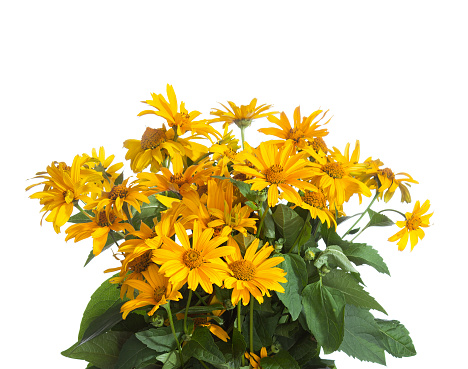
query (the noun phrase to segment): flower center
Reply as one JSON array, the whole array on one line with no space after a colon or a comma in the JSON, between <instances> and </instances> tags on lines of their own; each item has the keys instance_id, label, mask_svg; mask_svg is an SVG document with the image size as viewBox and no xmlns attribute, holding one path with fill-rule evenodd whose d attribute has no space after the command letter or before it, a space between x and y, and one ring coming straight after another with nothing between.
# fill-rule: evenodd
<instances>
[{"instance_id":1,"label":"flower center","mask_svg":"<svg viewBox=\"0 0 468 369\"><path fill-rule=\"evenodd\" d=\"M141 149L144 150L152 149L156 148L166 141L166 133L165 129L161 128L155 129L147 127L141 139Z\"/></svg>"},{"instance_id":2,"label":"flower center","mask_svg":"<svg viewBox=\"0 0 468 369\"><path fill-rule=\"evenodd\" d=\"M390 168L385 168L380 170L379 169L380 174L387 177L388 178L392 180L396 177Z\"/></svg>"},{"instance_id":3,"label":"flower center","mask_svg":"<svg viewBox=\"0 0 468 369\"><path fill-rule=\"evenodd\" d=\"M312 142L310 143L315 152L317 152L317 153L321 150L325 153L329 152L328 151L327 145L326 145L324 140L320 137L316 137L318 138L314 138Z\"/></svg>"},{"instance_id":4,"label":"flower center","mask_svg":"<svg viewBox=\"0 0 468 369\"><path fill-rule=\"evenodd\" d=\"M175 183L176 184L180 187L181 186L185 183L186 183L185 179L183 174L179 173L176 173L178 174L171 175L170 180L171 183Z\"/></svg>"},{"instance_id":5,"label":"flower center","mask_svg":"<svg viewBox=\"0 0 468 369\"><path fill-rule=\"evenodd\" d=\"M194 327L207 325L208 323L208 318L206 317L196 317L198 318L194 318Z\"/></svg>"},{"instance_id":6,"label":"flower center","mask_svg":"<svg viewBox=\"0 0 468 369\"><path fill-rule=\"evenodd\" d=\"M233 272L235 278L239 280L248 281L249 281L254 278L256 271L256 269L252 262L251 262L247 260L238 260L233 262L228 265L229 269Z\"/></svg>"},{"instance_id":7,"label":"flower center","mask_svg":"<svg viewBox=\"0 0 468 369\"><path fill-rule=\"evenodd\" d=\"M117 185L112 188L108 196L109 199L114 200L115 200L120 197L120 198L124 198L126 197L128 193L128 189L123 185Z\"/></svg>"},{"instance_id":8,"label":"flower center","mask_svg":"<svg viewBox=\"0 0 468 369\"><path fill-rule=\"evenodd\" d=\"M182 257L183 261L184 264L191 269L197 268L201 266L203 263L203 258L198 250L192 250L185 251Z\"/></svg>"},{"instance_id":9,"label":"flower center","mask_svg":"<svg viewBox=\"0 0 468 369\"><path fill-rule=\"evenodd\" d=\"M175 124L171 123L173 122L168 122L168 125L171 127L175 126L174 125L182 127L187 124L190 124L190 115L187 113L180 112L182 113L178 113L174 116Z\"/></svg>"},{"instance_id":10,"label":"flower center","mask_svg":"<svg viewBox=\"0 0 468 369\"><path fill-rule=\"evenodd\" d=\"M287 139L289 139L293 140L297 143L300 139L304 137L304 135L302 131L297 128L293 128L295 129L290 129L287 135Z\"/></svg>"},{"instance_id":11,"label":"flower center","mask_svg":"<svg viewBox=\"0 0 468 369\"><path fill-rule=\"evenodd\" d=\"M326 172L329 176L333 178L337 178L341 179L345 174L342 164L338 162L334 162L332 163L328 163L322 166L322 171Z\"/></svg>"},{"instance_id":12,"label":"flower center","mask_svg":"<svg viewBox=\"0 0 468 369\"><path fill-rule=\"evenodd\" d=\"M237 153L233 151L233 150L229 148L228 150L225 150L223 154L231 160L235 160Z\"/></svg>"},{"instance_id":13,"label":"flower center","mask_svg":"<svg viewBox=\"0 0 468 369\"><path fill-rule=\"evenodd\" d=\"M323 209L326 205L326 199L322 192L321 191L317 192L310 191L306 190L304 196L302 196L303 201L309 205L319 209Z\"/></svg>"},{"instance_id":14,"label":"flower center","mask_svg":"<svg viewBox=\"0 0 468 369\"><path fill-rule=\"evenodd\" d=\"M284 173L283 171L283 167L277 164L274 164L274 165L264 171L264 175L265 175L267 181L273 184L283 183L285 179Z\"/></svg>"},{"instance_id":15,"label":"flower center","mask_svg":"<svg viewBox=\"0 0 468 369\"><path fill-rule=\"evenodd\" d=\"M156 302L160 302L161 298L165 296L166 292L166 287L162 286L160 287L156 287L154 290L154 294L153 296L156 301Z\"/></svg>"},{"instance_id":16,"label":"flower center","mask_svg":"<svg viewBox=\"0 0 468 369\"><path fill-rule=\"evenodd\" d=\"M135 258L130 262L129 263L129 269L136 273L140 273L146 270L151 263L152 252L153 251L149 250L143 254Z\"/></svg>"},{"instance_id":17,"label":"flower center","mask_svg":"<svg viewBox=\"0 0 468 369\"><path fill-rule=\"evenodd\" d=\"M101 227L104 227L109 226L113 224L116 218L114 214L112 212L110 213L108 218L107 215L105 211L100 211L102 212L99 212L96 218L96 220L97 224Z\"/></svg>"},{"instance_id":18,"label":"flower center","mask_svg":"<svg viewBox=\"0 0 468 369\"><path fill-rule=\"evenodd\" d=\"M412 216L406 223L406 226L409 231L412 231L418 229L422 221L421 221L420 217L416 217Z\"/></svg>"},{"instance_id":19,"label":"flower center","mask_svg":"<svg viewBox=\"0 0 468 369\"><path fill-rule=\"evenodd\" d=\"M69 204L74 201L74 195L73 191L69 190L67 190L62 193L65 201L68 205Z\"/></svg>"}]
</instances>

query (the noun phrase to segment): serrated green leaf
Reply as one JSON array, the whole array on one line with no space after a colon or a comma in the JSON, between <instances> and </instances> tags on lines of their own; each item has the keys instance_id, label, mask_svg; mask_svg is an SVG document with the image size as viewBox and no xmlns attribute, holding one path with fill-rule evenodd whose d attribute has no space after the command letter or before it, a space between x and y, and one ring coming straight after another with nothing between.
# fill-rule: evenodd
<instances>
[{"instance_id":1,"label":"serrated green leaf","mask_svg":"<svg viewBox=\"0 0 468 369\"><path fill-rule=\"evenodd\" d=\"M208 328L203 327L199 327L195 329L195 330L190 340L185 345L183 348L183 355L187 357L194 357L198 359L215 365L218 364L223 364L225 361L224 356L214 342L214 340Z\"/></svg>"},{"instance_id":2,"label":"serrated green leaf","mask_svg":"<svg viewBox=\"0 0 468 369\"><path fill-rule=\"evenodd\" d=\"M162 327L160 328L154 328L139 332L135 334L136 338L139 340L149 348L160 353L169 352L175 350L177 346L174 336L170 327ZM183 330L182 321L177 328L176 331L177 338L180 340Z\"/></svg>"},{"instance_id":3,"label":"serrated green leaf","mask_svg":"<svg viewBox=\"0 0 468 369\"><path fill-rule=\"evenodd\" d=\"M412 356L416 355L416 351L408 331L403 324L396 320L389 320L375 319L376 322L379 326L384 338L383 343L386 351L390 353L393 356L399 358Z\"/></svg>"},{"instance_id":4,"label":"serrated green leaf","mask_svg":"<svg viewBox=\"0 0 468 369\"><path fill-rule=\"evenodd\" d=\"M351 305L346 305L345 312L345 331L343 341L338 350L345 352L348 355L363 361L378 363L382 365L386 365L385 357L385 353L381 343L382 337L378 324L375 323L374 318L368 310L355 307Z\"/></svg>"},{"instance_id":5,"label":"serrated green leaf","mask_svg":"<svg viewBox=\"0 0 468 369\"><path fill-rule=\"evenodd\" d=\"M141 369L146 367L147 365L152 364L157 362L156 358L156 354L157 354L154 350L150 349L133 335L126 341L122 347L117 361L115 365L115 369Z\"/></svg>"},{"instance_id":6,"label":"serrated green leaf","mask_svg":"<svg viewBox=\"0 0 468 369\"><path fill-rule=\"evenodd\" d=\"M346 271L350 272L359 273L358 272L351 263L340 247L336 245L332 245L327 247L315 261L314 264L319 270L324 264L331 267L337 266Z\"/></svg>"},{"instance_id":7,"label":"serrated green leaf","mask_svg":"<svg viewBox=\"0 0 468 369\"><path fill-rule=\"evenodd\" d=\"M372 246L362 243L358 243L342 242L340 245L344 253L348 258L352 262L357 265L365 264L370 266L377 270L378 272L383 273L390 275L390 273L386 264L383 260L379 253Z\"/></svg>"},{"instance_id":8,"label":"serrated green leaf","mask_svg":"<svg viewBox=\"0 0 468 369\"><path fill-rule=\"evenodd\" d=\"M331 271L323 277L323 284L329 287L335 288L343 293L347 304L351 304L363 308L377 310L387 314L384 308L371 296L364 289L356 280L353 276L341 270L336 269Z\"/></svg>"},{"instance_id":9,"label":"serrated green leaf","mask_svg":"<svg viewBox=\"0 0 468 369\"><path fill-rule=\"evenodd\" d=\"M293 320L297 319L302 310L302 299L301 294L303 289L307 283L307 268L305 262L299 255L293 254L280 254L284 259L284 261L276 266L286 271L286 279L289 280L285 283L279 283L284 287L285 291L284 293L276 292L278 297L288 309Z\"/></svg>"},{"instance_id":10,"label":"serrated green leaf","mask_svg":"<svg viewBox=\"0 0 468 369\"><path fill-rule=\"evenodd\" d=\"M300 369L300 367L296 360L286 351L283 350L272 356L265 357L260 360L260 364L263 369Z\"/></svg>"},{"instance_id":11,"label":"serrated green leaf","mask_svg":"<svg viewBox=\"0 0 468 369\"><path fill-rule=\"evenodd\" d=\"M127 340L133 333L127 332L110 331L96 337L93 339L79 346L78 343L75 344L68 349L62 352L62 355L71 358L85 360L102 369L113 369L118 359L121 348Z\"/></svg>"},{"instance_id":12,"label":"serrated green leaf","mask_svg":"<svg viewBox=\"0 0 468 369\"><path fill-rule=\"evenodd\" d=\"M344 318L345 298L342 292L333 288L324 285L320 281L307 285L302 292L303 308L304 306L303 314L308 328L323 348L325 353L328 354L338 349L342 341L344 333Z\"/></svg>"},{"instance_id":13,"label":"serrated green leaf","mask_svg":"<svg viewBox=\"0 0 468 369\"><path fill-rule=\"evenodd\" d=\"M368 208L368 212L370 219L369 223L364 227L362 228L361 232L362 232L369 227L377 226L381 227L382 226L390 226L394 224L394 223L391 219L384 215L376 212Z\"/></svg>"},{"instance_id":14,"label":"serrated green leaf","mask_svg":"<svg viewBox=\"0 0 468 369\"><path fill-rule=\"evenodd\" d=\"M156 357L157 360L163 363L162 369L173 369L181 367L181 364L180 355L178 351L172 351L170 352L164 353Z\"/></svg>"}]
</instances>

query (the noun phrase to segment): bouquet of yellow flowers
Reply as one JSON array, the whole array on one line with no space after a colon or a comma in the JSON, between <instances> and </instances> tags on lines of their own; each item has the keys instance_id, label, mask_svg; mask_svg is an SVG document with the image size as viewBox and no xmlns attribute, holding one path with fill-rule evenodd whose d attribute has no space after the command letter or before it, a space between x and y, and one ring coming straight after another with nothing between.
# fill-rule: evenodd
<instances>
[{"instance_id":1,"label":"bouquet of yellow flowers","mask_svg":"<svg viewBox=\"0 0 468 369\"><path fill-rule=\"evenodd\" d=\"M369 227L391 226L395 224L383 211L394 211L403 218L395 223L401 230L388 240L398 242L398 249L403 251L409 241L412 249L424 235L422 228L429 226L429 201L416 202L412 212L402 213L391 208L378 212L370 209L375 201L389 202L397 191L401 194L401 202L411 203L410 185L417 182L407 173L395 173L378 159L360 160L359 140L351 153L349 143L342 152L336 148L329 149L324 138L328 135L326 111L318 110L304 117L296 107L291 122L285 113L273 112L270 105L257 105L257 99L239 107L233 103L211 112L213 119L198 119L201 113L187 110L183 101L179 105L172 86L167 85L167 96L152 94L152 99L144 102L150 107L138 115L155 114L165 122L158 128L146 128L140 140L130 138L123 143L133 176L123 177L123 163L113 164L114 155L106 157L104 148L76 156L71 164L54 162L33 178L42 180L28 187L42 186L29 197L40 200L45 219L58 234L66 223L74 223L65 230L67 240L81 241L92 238L92 249L85 264L112 246L115 264L104 272L113 274L93 294L84 312L76 343L61 354L88 362L88 368L143 368L184 369L258 367L266 369L335 368L334 361L319 357L338 350L361 360L385 364L385 351L396 357L413 356L416 352L408 332L398 320L375 319L370 310L386 313L385 309L366 291L357 267L364 264L389 275L389 269L375 248L365 243L357 243L353 240ZM275 138L252 148L245 139L245 133L254 119L263 118L272 123L272 127L257 130ZM346 215L345 204L354 196L372 198L368 206L358 214ZM240 128L241 142L229 129L233 123ZM223 134L213 127L223 124Z\"/></svg>"}]
</instances>

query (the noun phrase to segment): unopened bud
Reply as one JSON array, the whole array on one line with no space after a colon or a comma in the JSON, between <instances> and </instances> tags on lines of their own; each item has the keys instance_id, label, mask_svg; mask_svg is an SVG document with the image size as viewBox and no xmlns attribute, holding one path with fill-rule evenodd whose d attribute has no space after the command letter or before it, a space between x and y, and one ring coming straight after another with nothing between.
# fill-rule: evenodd
<instances>
[{"instance_id":1,"label":"unopened bud","mask_svg":"<svg viewBox=\"0 0 468 369\"><path fill-rule=\"evenodd\" d=\"M323 265L320 269L320 273L323 275L327 274L332 270L330 269L325 265Z\"/></svg>"},{"instance_id":2,"label":"unopened bud","mask_svg":"<svg viewBox=\"0 0 468 369\"><path fill-rule=\"evenodd\" d=\"M192 335L190 334L184 334L182 337L183 341L184 341L186 342L191 340Z\"/></svg>"},{"instance_id":3,"label":"unopened bud","mask_svg":"<svg viewBox=\"0 0 468 369\"><path fill-rule=\"evenodd\" d=\"M155 315L154 315L150 318L150 322L153 326L158 327L162 327L164 324L164 318L161 316L157 314Z\"/></svg>"},{"instance_id":4,"label":"unopened bud","mask_svg":"<svg viewBox=\"0 0 468 369\"><path fill-rule=\"evenodd\" d=\"M275 354L279 352L280 351L282 347L280 343L276 341L273 345L272 343L271 349L272 353L276 353Z\"/></svg>"},{"instance_id":5,"label":"unopened bud","mask_svg":"<svg viewBox=\"0 0 468 369\"><path fill-rule=\"evenodd\" d=\"M227 310L231 310L235 308L235 307L232 303L231 299L225 299L223 302L223 304L226 309Z\"/></svg>"}]
</instances>

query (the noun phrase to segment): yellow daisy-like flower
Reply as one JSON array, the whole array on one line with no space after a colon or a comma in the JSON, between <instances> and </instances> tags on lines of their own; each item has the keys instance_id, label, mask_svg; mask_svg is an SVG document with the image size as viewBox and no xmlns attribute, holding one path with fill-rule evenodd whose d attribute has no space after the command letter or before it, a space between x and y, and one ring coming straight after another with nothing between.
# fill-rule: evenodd
<instances>
[{"instance_id":1,"label":"yellow daisy-like flower","mask_svg":"<svg viewBox=\"0 0 468 369\"><path fill-rule=\"evenodd\" d=\"M205 160L196 165L192 165L184 170L184 166L181 157L175 157L172 161L172 173L169 169L162 167L160 169L161 174L157 173L140 173L136 176L140 179L140 183L148 187L155 187L157 192L170 191L179 193L183 196L190 191L194 191L195 187L192 185L200 184L204 184L212 174L213 170L211 166L213 162L208 162Z\"/></svg>"},{"instance_id":2,"label":"yellow daisy-like flower","mask_svg":"<svg viewBox=\"0 0 468 369\"><path fill-rule=\"evenodd\" d=\"M179 245L171 239L167 237L163 237L163 244L161 248L155 251L153 259L156 263L161 265L160 271L168 277L173 284L182 285L188 282L188 289L195 290L199 285L210 295L213 291L213 283L221 287L223 281L221 271L226 269L226 265L220 258L234 252L234 248L229 246L219 246L228 240L227 234L222 234L219 236L213 237L214 230L210 228L203 230L197 221L194 225L191 243L184 227L177 222L174 227L177 237L182 246Z\"/></svg>"},{"instance_id":3,"label":"yellow daisy-like flower","mask_svg":"<svg viewBox=\"0 0 468 369\"><path fill-rule=\"evenodd\" d=\"M252 120L257 119L264 117L269 117L279 112L265 112L273 106L264 104L257 106L257 99L255 98L247 105L242 105L239 107L229 100L228 103L231 109L222 104L221 104L225 110L215 109L209 113L218 117L219 118L212 119L211 122L223 122L223 128L233 123L240 127L247 127L251 125Z\"/></svg>"},{"instance_id":4,"label":"yellow daisy-like flower","mask_svg":"<svg viewBox=\"0 0 468 369\"><path fill-rule=\"evenodd\" d=\"M360 177L370 188L376 188L379 193L379 198L383 198L385 202L389 202L398 188L401 193L401 202L411 203L411 196L408 189L411 186L410 183L418 184L419 182L413 179L409 174L402 172L394 174L390 168L378 168L384 164L379 160L368 160L367 163L369 167L365 174ZM401 178L397 178L397 176L405 176Z\"/></svg>"},{"instance_id":5,"label":"yellow daisy-like flower","mask_svg":"<svg viewBox=\"0 0 468 369\"><path fill-rule=\"evenodd\" d=\"M269 290L273 290L284 293L284 289L278 282L286 283L285 271L275 266L283 262L285 258L279 257L268 258L275 249L266 243L261 249L257 251L259 239L255 239L247 249L243 259L239 249L225 257L229 269L228 274L224 281L224 288L233 289L232 294L231 301L234 306L241 300L245 306L250 302L250 295L256 298L259 303L262 304L264 295L270 296Z\"/></svg>"},{"instance_id":6,"label":"yellow daisy-like flower","mask_svg":"<svg viewBox=\"0 0 468 369\"><path fill-rule=\"evenodd\" d=\"M255 168L245 165L233 165L234 170L249 175L255 178L244 181L252 184L251 190L262 190L268 186L268 204L271 208L276 205L278 201L278 188L285 192L295 192L292 186L304 189L314 190L314 186L309 183L300 180L300 179L310 177L310 170L306 168L309 162L303 159L304 154L295 154L294 146L290 143L286 143L283 147L279 148L274 144L270 142L263 142L255 152L256 155L250 154L244 154L246 158Z\"/></svg>"},{"instance_id":7,"label":"yellow daisy-like flower","mask_svg":"<svg viewBox=\"0 0 468 369\"><path fill-rule=\"evenodd\" d=\"M140 202L150 203L150 202L147 196L154 192L147 190L146 186L136 184L136 180L127 185L129 178L127 178L121 184L112 186L111 191L102 193L100 197L93 201L91 201L83 208L88 210L96 208L97 211L101 211L105 207L108 216L110 212L113 209L116 215L126 220L127 218L123 211L124 205L133 206L140 213Z\"/></svg>"},{"instance_id":8,"label":"yellow daisy-like flower","mask_svg":"<svg viewBox=\"0 0 468 369\"><path fill-rule=\"evenodd\" d=\"M166 120L169 126L175 130L179 137L188 131L190 131L194 134L199 134L211 140L210 134L218 139L222 136L204 120L197 121L193 120L198 117L201 113L197 111L188 112L183 101L180 104L180 112L178 109L177 99L173 87L168 84L166 89L169 101L166 100L163 95L159 94L159 95L152 93L152 100L146 100L145 102L149 105L157 109L158 110L145 110L139 113L138 116L149 114L154 114L160 116Z\"/></svg>"},{"instance_id":9,"label":"yellow daisy-like flower","mask_svg":"<svg viewBox=\"0 0 468 369\"><path fill-rule=\"evenodd\" d=\"M412 213L408 212L405 213L406 221L397 221L396 225L402 229L387 240L393 242L399 240L397 244L400 251L403 251L406 247L409 239L411 243L411 252L419 240L424 238L425 234L421 227L429 227L429 220L433 213L429 214L425 214L429 210L430 204L429 200L426 200L421 207L419 201L416 202Z\"/></svg>"},{"instance_id":10,"label":"yellow daisy-like flower","mask_svg":"<svg viewBox=\"0 0 468 369\"><path fill-rule=\"evenodd\" d=\"M155 129L147 127L140 140L132 139L126 140L124 143L124 147L128 149L125 159L130 161L130 167L135 173L139 173L149 166L151 165L150 169L153 173L159 171L161 164L168 156L173 157L176 155L185 155L185 149L183 144L185 141L181 140L175 141L175 134L173 130L168 131L164 125L160 128Z\"/></svg>"},{"instance_id":11,"label":"yellow daisy-like flower","mask_svg":"<svg viewBox=\"0 0 468 369\"><path fill-rule=\"evenodd\" d=\"M104 178L101 182L103 187L106 191L110 191L111 187L119 175L117 171L121 169L124 165L123 163L119 163L111 164L115 157L115 155L111 155L106 158L104 147L101 146L98 153L94 147L92 150L92 154L89 158L85 166L95 170L101 173Z\"/></svg>"},{"instance_id":12,"label":"yellow daisy-like flower","mask_svg":"<svg viewBox=\"0 0 468 369\"><path fill-rule=\"evenodd\" d=\"M213 160L217 162L216 168L214 172L215 175L224 176L230 177L230 172L227 164L240 164L244 163L244 157L242 152L237 152L238 148L234 148L227 144L219 145L221 144L216 144L210 147L209 151L213 153Z\"/></svg>"},{"instance_id":13,"label":"yellow daisy-like flower","mask_svg":"<svg viewBox=\"0 0 468 369\"><path fill-rule=\"evenodd\" d=\"M101 174L94 171L82 171L82 165L88 160L87 156L80 156L76 155L70 168L64 163L53 163L47 167L47 172L40 172L35 178L43 178L45 181L26 187L26 191L38 185L44 185L43 191L37 192L28 197L40 199L40 205L44 205L40 212L44 212L43 219L47 214L46 221L52 222L56 233L60 233L60 227L64 225L70 217L73 211L75 201L80 200L86 202L90 200L89 194L94 193L99 193L102 191L93 183L102 180Z\"/></svg>"},{"instance_id":14,"label":"yellow daisy-like flower","mask_svg":"<svg viewBox=\"0 0 468 369\"><path fill-rule=\"evenodd\" d=\"M260 352L260 356L259 356L252 352L250 352L250 354L246 352L245 355L246 358L249 359L250 364L252 368L257 369L257 368L261 369L260 362L262 358L267 357L267 352L266 347L262 347Z\"/></svg>"},{"instance_id":15,"label":"yellow daisy-like flower","mask_svg":"<svg viewBox=\"0 0 468 369\"><path fill-rule=\"evenodd\" d=\"M67 228L65 232L67 234L65 241L74 238L74 243L90 237L93 237L93 254L96 256L100 254L106 243L110 231L125 231L131 232L135 230L129 223L120 223L122 219L115 216L113 212L110 212L108 217L105 211L98 211L95 216L90 218L91 222L75 224Z\"/></svg>"},{"instance_id":16,"label":"yellow daisy-like flower","mask_svg":"<svg viewBox=\"0 0 468 369\"><path fill-rule=\"evenodd\" d=\"M178 286L174 286L170 283L168 278L164 277L161 273L157 265L153 264L148 267L148 270L142 272L145 278L146 282L139 280L127 280L124 283L138 290L139 294L136 298L129 301L122 305L121 310L123 314L123 319L125 319L130 312L136 309L144 306L153 305L153 308L148 313L149 316L153 315L156 310L162 305L166 304L170 300L177 301L183 297L178 290Z\"/></svg>"},{"instance_id":17,"label":"yellow daisy-like flower","mask_svg":"<svg viewBox=\"0 0 468 369\"><path fill-rule=\"evenodd\" d=\"M319 218L322 224L328 223L328 228L332 228L332 224L336 228L337 224L336 223L335 217L332 212L328 209L327 204L327 200L323 190L319 189L314 190L316 191L305 190L302 196L296 193L296 195L291 197L292 193L285 193L283 198L301 208L309 210L312 219Z\"/></svg>"},{"instance_id":18,"label":"yellow daisy-like flower","mask_svg":"<svg viewBox=\"0 0 468 369\"><path fill-rule=\"evenodd\" d=\"M258 131L267 135L272 135L280 138L281 140L272 141L278 144L283 145L286 141L290 141L299 149L301 149L307 145L307 141L313 141L314 138L328 135L328 129L317 129L320 127L319 123L325 116L328 111L326 111L318 121L314 122L314 119L324 111L318 110L307 117L303 117L301 122L300 106L298 106L294 112L294 127L291 126L289 120L284 112L280 113L280 118L273 116L268 117L269 121L278 125L282 129L274 128L260 128ZM328 124L329 119L325 124Z\"/></svg>"},{"instance_id":19,"label":"yellow daisy-like flower","mask_svg":"<svg viewBox=\"0 0 468 369\"><path fill-rule=\"evenodd\" d=\"M357 166L342 156L323 156L319 155L313 150L306 148L305 150L316 160L310 163L309 177L316 186L323 189L330 204L331 209L338 208L351 197L355 193L370 197L371 193L370 189L362 182L351 175Z\"/></svg>"}]
</instances>

